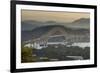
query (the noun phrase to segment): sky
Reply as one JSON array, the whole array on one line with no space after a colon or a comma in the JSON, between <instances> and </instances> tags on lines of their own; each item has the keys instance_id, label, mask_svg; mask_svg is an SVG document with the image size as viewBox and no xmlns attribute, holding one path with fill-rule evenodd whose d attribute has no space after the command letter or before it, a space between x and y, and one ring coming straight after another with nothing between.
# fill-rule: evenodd
<instances>
[{"instance_id":1,"label":"sky","mask_svg":"<svg viewBox=\"0 0 100 73\"><path fill-rule=\"evenodd\" d=\"M51 11L41 11L37 10L39 11L33 10L21 10L21 19L22 21L29 20L33 20L45 22L50 21L63 22L72 22L78 19L83 18L90 18L90 14L85 12L86 13L80 12L63 12L59 11L61 12Z\"/></svg>"}]
</instances>

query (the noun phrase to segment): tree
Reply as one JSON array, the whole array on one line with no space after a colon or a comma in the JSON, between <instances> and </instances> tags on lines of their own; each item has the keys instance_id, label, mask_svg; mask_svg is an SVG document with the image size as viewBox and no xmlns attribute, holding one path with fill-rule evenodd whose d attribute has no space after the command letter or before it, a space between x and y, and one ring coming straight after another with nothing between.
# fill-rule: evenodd
<instances>
[{"instance_id":1,"label":"tree","mask_svg":"<svg viewBox=\"0 0 100 73\"><path fill-rule=\"evenodd\" d=\"M32 62L36 61L36 58L32 56L32 51L35 49L31 48L30 48L22 46L21 49L21 62Z\"/></svg>"}]
</instances>

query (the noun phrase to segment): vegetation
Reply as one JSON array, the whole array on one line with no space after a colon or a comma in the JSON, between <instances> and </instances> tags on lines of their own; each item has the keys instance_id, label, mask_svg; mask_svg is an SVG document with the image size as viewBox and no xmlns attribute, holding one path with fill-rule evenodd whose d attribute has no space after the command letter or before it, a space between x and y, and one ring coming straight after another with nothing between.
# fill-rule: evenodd
<instances>
[{"instance_id":1,"label":"vegetation","mask_svg":"<svg viewBox=\"0 0 100 73\"><path fill-rule=\"evenodd\" d=\"M85 47L84 49L80 47L76 46L72 46L68 47L60 45L58 47L52 46L48 46L47 48L43 48L40 50L38 50L34 48L22 47L21 57L23 58L21 58L22 60L21 59L22 63L26 62L24 63L31 62L45 62L43 61L47 62L45 61L51 61L52 59L56 59L60 61L63 60L75 60L75 59L67 57L68 56L79 56L83 57L84 60L89 59L90 59L90 47Z\"/></svg>"},{"instance_id":2,"label":"vegetation","mask_svg":"<svg viewBox=\"0 0 100 73\"><path fill-rule=\"evenodd\" d=\"M85 47L83 53L83 55L82 55L84 59L90 59L90 48L89 47Z\"/></svg>"},{"instance_id":3,"label":"vegetation","mask_svg":"<svg viewBox=\"0 0 100 73\"><path fill-rule=\"evenodd\" d=\"M22 45L21 52L21 61L22 63L27 62L32 62L36 61L36 57L33 57L32 55L32 51L36 49L29 48L27 47L23 47Z\"/></svg>"},{"instance_id":4,"label":"vegetation","mask_svg":"<svg viewBox=\"0 0 100 73\"><path fill-rule=\"evenodd\" d=\"M56 58L60 60L73 60L71 58L67 58L67 56L80 56L84 58L82 59L90 59L90 48L89 47L85 47L84 49L80 47L76 46L67 47L65 46L59 46L58 48L52 47L54 46L50 46L46 48L41 49L45 52L45 55L49 58Z\"/></svg>"}]
</instances>

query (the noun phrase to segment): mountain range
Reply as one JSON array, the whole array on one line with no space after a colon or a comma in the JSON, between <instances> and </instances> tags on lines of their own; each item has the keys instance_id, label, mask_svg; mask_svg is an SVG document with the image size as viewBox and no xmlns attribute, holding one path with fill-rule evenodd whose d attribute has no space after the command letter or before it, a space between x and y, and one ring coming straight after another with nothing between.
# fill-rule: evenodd
<instances>
[{"instance_id":1,"label":"mountain range","mask_svg":"<svg viewBox=\"0 0 100 73\"><path fill-rule=\"evenodd\" d=\"M79 29L73 28L75 29L67 27L66 27L62 25L46 25L48 26L43 26L35 28L32 30L25 30L21 32L21 40L24 41L35 39L41 37L43 35L44 35L56 27L59 27L65 30L67 34L69 34L73 36L74 35L82 36L83 35L88 34L89 36L90 31L89 33L89 29L77 28Z\"/></svg>"},{"instance_id":2,"label":"mountain range","mask_svg":"<svg viewBox=\"0 0 100 73\"><path fill-rule=\"evenodd\" d=\"M52 25L62 25L66 27L73 28L80 28L89 29L90 27L90 19L88 18L83 18L79 19L69 23L58 22L54 21L48 21L44 22L38 21L33 20L35 21L31 20L26 20L21 22L21 30L23 31L28 30L32 30L39 27L43 26Z\"/></svg>"}]
</instances>

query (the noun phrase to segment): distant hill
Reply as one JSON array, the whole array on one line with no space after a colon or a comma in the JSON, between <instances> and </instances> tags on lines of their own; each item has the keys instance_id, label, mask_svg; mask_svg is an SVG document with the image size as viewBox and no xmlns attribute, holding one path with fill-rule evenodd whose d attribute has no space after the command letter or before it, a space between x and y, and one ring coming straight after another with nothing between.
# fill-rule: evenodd
<instances>
[{"instance_id":1,"label":"distant hill","mask_svg":"<svg viewBox=\"0 0 100 73\"><path fill-rule=\"evenodd\" d=\"M57 25L49 25L47 26L43 26L36 28L35 28L32 30L26 30L22 31L21 37L22 35L22 40L29 40L34 37L33 36L35 37L33 38L37 38L41 36L51 30L52 28L57 27L63 27L65 26Z\"/></svg>"},{"instance_id":2,"label":"distant hill","mask_svg":"<svg viewBox=\"0 0 100 73\"><path fill-rule=\"evenodd\" d=\"M81 18L72 22L76 24L79 23L77 24L82 23L86 23L86 24L90 23L90 19L88 18Z\"/></svg>"},{"instance_id":3,"label":"distant hill","mask_svg":"<svg viewBox=\"0 0 100 73\"><path fill-rule=\"evenodd\" d=\"M28 30L32 30L38 27L49 25L56 25L61 24L54 21L49 21L45 22L37 21L33 20L35 21L31 20L26 20L28 21L22 21L21 24L21 30L23 31Z\"/></svg>"},{"instance_id":4,"label":"distant hill","mask_svg":"<svg viewBox=\"0 0 100 73\"><path fill-rule=\"evenodd\" d=\"M77 20L76 20L70 23L64 23L52 21L40 22L42 21L37 21L33 20L35 21L31 20L23 21L21 23L21 37L22 41L25 41L30 40L34 38L37 38L47 33L51 30L56 27L60 27L66 30L66 32L73 34L71 35L75 34L79 34L77 35L81 34L82 35L87 33L88 35L90 32L89 33L90 29L90 19L86 18L82 18Z\"/></svg>"},{"instance_id":5,"label":"distant hill","mask_svg":"<svg viewBox=\"0 0 100 73\"><path fill-rule=\"evenodd\" d=\"M89 29L90 27L90 19L88 18L82 18L77 20L76 20L71 23L70 23L66 26L73 28L82 28Z\"/></svg>"},{"instance_id":6,"label":"distant hill","mask_svg":"<svg viewBox=\"0 0 100 73\"><path fill-rule=\"evenodd\" d=\"M49 21L43 22L39 21L31 20L22 21L21 24L21 30L23 31L28 30L32 30L38 27L49 25L62 25L66 27L75 28L80 28L89 29L90 27L90 19L86 18L82 18L77 20L76 20L70 23L66 23L53 21Z\"/></svg>"},{"instance_id":7,"label":"distant hill","mask_svg":"<svg viewBox=\"0 0 100 73\"><path fill-rule=\"evenodd\" d=\"M88 34L89 34L89 30L87 29L75 29L77 28L74 29L70 28L60 25L46 25L48 26L43 26L36 28L32 30L24 31L20 32L22 33L21 36L22 41L25 41L30 40L34 38L38 38L43 35L44 35L54 28L57 27L59 27L65 30L67 34L68 33L74 35L75 34L79 35L83 35L87 33Z\"/></svg>"},{"instance_id":8,"label":"distant hill","mask_svg":"<svg viewBox=\"0 0 100 73\"><path fill-rule=\"evenodd\" d=\"M40 24L44 24L42 22L30 20L26 20L28 21L22 21L21 24L21 30L23 31L27 30L31 30L40 26L43 26Z\"/></svg>"}]
</instances>

